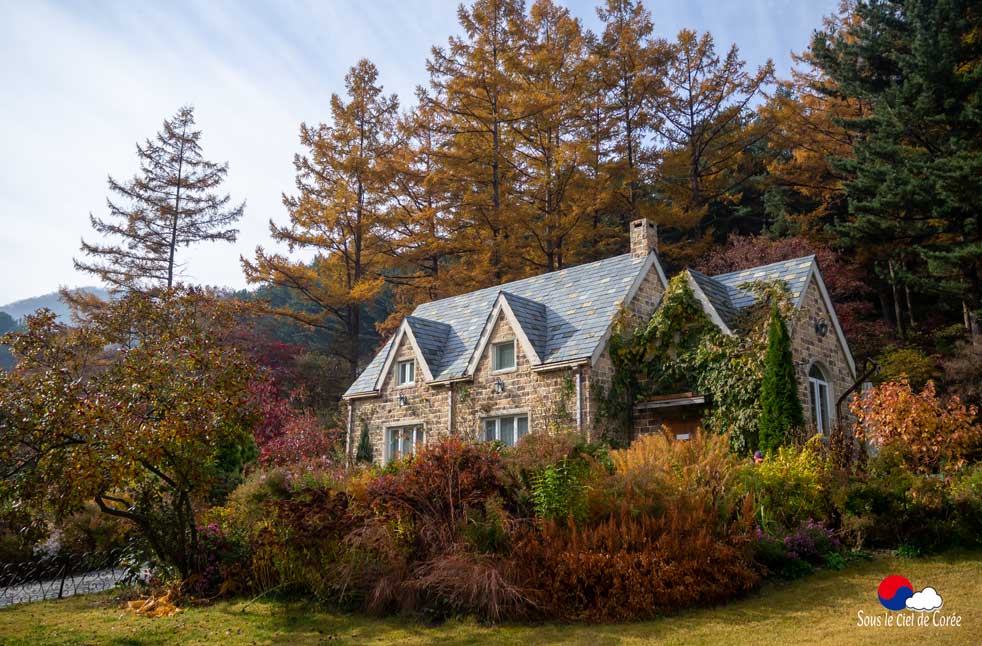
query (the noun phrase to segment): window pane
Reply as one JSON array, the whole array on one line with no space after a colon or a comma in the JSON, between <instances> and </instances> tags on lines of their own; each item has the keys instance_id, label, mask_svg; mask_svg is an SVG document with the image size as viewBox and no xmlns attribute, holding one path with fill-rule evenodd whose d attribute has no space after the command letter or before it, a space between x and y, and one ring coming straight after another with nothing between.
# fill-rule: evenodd
<instances>
[{"instance_id":1,"label":"window pane","mask_svg":"<svg viewBox=\"0 0 982 646\"><path fill-rule=\"evenodd\" d=\"M415 444L414 451L418 451L422 447L424 443L424 430L420 427L415 427Z\"/></svg>"},{"instance_id":2,"label":"window pane","mask_svg":"<svg viewBox=\"0 0 982 646\"><path fill-rule=\"evenodd\" d=\"M516 442L528 433L528 419L525 415L520 417L516 418Z\"/></svg>"},{"instance_id":3,"label":"window pane","mask_svg":"<svg viewBox=\"0 0 982 646\"><path fill-rule=\"evenodd\" d=\"M821 430L826 434L830 432L830 427L829 394L828 385L824 383L819 383L819 397L820 401L822 422L823 422Z\"/></svg>"},{"instance_id":4,"label":"window pane","mask_svg":"<svg viewBox=\"0 0 982 646\"><path fill-rule=\"evenodd\" d=\"M515 351L513 342L508 342L495 345L495 362L494 369L497 370L509 369L515 367Z\"/></svg>"},{"instance_id":5,"label":"window pane","mask_svg":"<svg viewBox=\"0 0 982 646\"><path fill-rule=\"evenodd\" d=\"M515 424L515 418L509 417L500 419L500 440L507 445L511 446L515 444L515 436L514 432Z\"/></svg>"},{"instance_id":6,"label":"window pane","mask_svg":"<svg viewBox=\"0 0 982 646\"><path fill-rule=\"evenodd\" d=\"M817 430L821 430L819 412L817 387L817 383L813 380L809 380L809 395L811 414L811 420L816 429Z\"/></svg>"},{"instance_id":7,"label":"window pane","mask_svg":"<svg viewBox=\"0 0 982 646\"><path fill-rule=\"evenodd\" d=\"M389 447L388 454L389 460L397 459L399 456L399 442L398 429L389 429L388 436Z\"/></svg>"},{"instance_id":8,"label":"window pane","mask_svg":"<svg viewBox=\"0 0 982 646\"><path fill-rule=\"evenodd\" d=\"M484 435L485 441L494 441L496 438L496 420L492 419L485 420L485 431Z\"/></svg>"},{"instance_id":9,"label":"window pane","mask_svg":"<svg viewBox=\"0 0 982 646\"><path fill-rule=\"evenodd\" d=\"M406 367L407 365L407 383L414 382L414 370L415 366L414 362L407 362Z\"/></svg>"}]
</instances>

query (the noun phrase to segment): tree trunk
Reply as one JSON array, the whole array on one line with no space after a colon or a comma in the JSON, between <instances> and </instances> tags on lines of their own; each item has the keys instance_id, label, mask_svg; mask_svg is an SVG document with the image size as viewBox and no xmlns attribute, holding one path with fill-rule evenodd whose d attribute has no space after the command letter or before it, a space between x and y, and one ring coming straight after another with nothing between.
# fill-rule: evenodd
<instances>
[{"instance_id":1,"label":"tree trunk","mask_svg":"<svg viewBox=\"0 0 982 646\"><path fill-rule=\"evenodd\" d=\"M892 291L895 317L898 334L900 338L904 337L903 323L900 298L899 296L895 274L893 260L888 260L888 266L890 277L890 283Z\"/></svg>"}]
</instances>

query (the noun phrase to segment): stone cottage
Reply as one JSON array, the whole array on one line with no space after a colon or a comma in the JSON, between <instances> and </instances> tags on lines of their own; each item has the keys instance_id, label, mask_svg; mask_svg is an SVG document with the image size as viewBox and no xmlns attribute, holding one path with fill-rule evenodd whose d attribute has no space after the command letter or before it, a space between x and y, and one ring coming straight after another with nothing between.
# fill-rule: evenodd
<instances>
[{"instance_id":1,"label":"stone cottage","mask_svg":"<svg viewBox=\"0 0 982 646\"><path fill-rule=\"evenodd\" d=\"M590 435L598 428L598 390L608 387L613 370L606 346L621 308L641 321L651 317L668 283L657 255L657 229L651 221L639 220L630 224L630 253L420 305L402 323L343 396L348 405L347 441L350 455L366 426L377 463L414 453L420 445L449 433L468 438L513 444L525 434L572 428ZM785 280L799 311L791 325L793 349L805 409L817 430L828 431L835 415L835 400L855 382L855 365L813 256L713 277L686 269L688 283L710 318L724 333L733 334L732 323L739 310L754 303L754 296L739 286L758 280ZM654 405L640 411L640 424L658 419L668 405Z\"/></svg>"}]
</instances>

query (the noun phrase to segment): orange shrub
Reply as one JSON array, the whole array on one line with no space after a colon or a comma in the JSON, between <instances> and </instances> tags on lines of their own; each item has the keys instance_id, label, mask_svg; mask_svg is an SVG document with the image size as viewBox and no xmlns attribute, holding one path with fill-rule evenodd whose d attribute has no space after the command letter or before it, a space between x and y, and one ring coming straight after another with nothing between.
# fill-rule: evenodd
<instances>
[{"instance_id":1,"label":"orange shrub","mask_svg":"<svg viewBox=\"0 0 982 646\"><path fill-rule=\"evenodd\" d=\"M909 467L916 472L925 473L958 468L982 448L982 428L975 422L977 407L964 405L957 396L944 401L938 397L933 382L929 382L920 393L914 392L906 379L882 384L864 393L850 404L850 409L857 418L856 437L863 437L880 446L893 445L902 452Z\"/></svg>"}]
</instances>

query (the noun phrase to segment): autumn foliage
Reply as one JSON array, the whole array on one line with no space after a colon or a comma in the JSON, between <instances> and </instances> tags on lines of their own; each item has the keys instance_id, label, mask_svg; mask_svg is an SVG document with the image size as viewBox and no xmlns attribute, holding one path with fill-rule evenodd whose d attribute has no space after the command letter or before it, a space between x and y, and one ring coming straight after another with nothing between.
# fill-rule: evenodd
<instances>
[{"instance_id":1,"label":"autumn foliage","mask_svg":"<svg viewBox=\"0 0 982 646\"><path fill-rule=\"evenodd\" d=\"M978 457L982 451L982 429L977 420L977 407L964 405L957 396L945 400L938 395L933 382L929 382L920 393L914 391L905 379L884 383L864 393L849 406L857 419L856 434L880 446L891 446L901 451L915 472L925 473L957 469L969 459Z\"/></svg>"}]
</instances>

